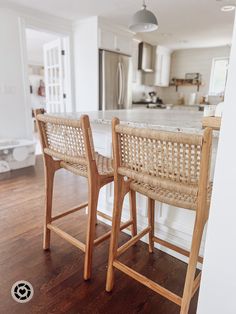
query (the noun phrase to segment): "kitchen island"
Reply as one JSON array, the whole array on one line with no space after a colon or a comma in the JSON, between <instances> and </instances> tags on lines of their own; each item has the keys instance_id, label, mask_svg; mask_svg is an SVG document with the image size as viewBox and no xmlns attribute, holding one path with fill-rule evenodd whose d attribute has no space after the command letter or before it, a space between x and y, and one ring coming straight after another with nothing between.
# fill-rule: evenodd
<instances>
[{"instance_id":1,"label":"kitchen island","mask_svg":"<svg viewBox=\"0 0 236 314\"><path fill-rule=\"evenodd\" d=\"M142 109L118 110L100 111L84 112L89 115L92 124L101 125L110 125L113 117L119 118L122 123L126 123L139 127L144 127L172 131L195 133L202 132L202 126L201 121L204 114L195 110L175 109L176 108L170 109L155 109L140 108ZM79 118L82 113L73 113L69 114L66 114L66 116L75 118Z\"/></svg>"},{"instance_id":2,"label":"kitchen island","mask_svg":"<svg viewBox=\"0 0 236 314\"><path fill-rule=\"evenodd\" d=\"M202 122L203 112L187 110L147 109L139 109L135 110L125 110L88 112L90 119L93 132L95 150L109 158L112 154L111 122L113 117L118 117L122 123L126 123L132 126L150 128L168 131L184 132L189 133L202 133ZM189 249L191 244L191 237L193 226L195 212L163 204L156 202L155 224L156 236L167 241L172 243L185 249ZM113 201L113 183L104 187L100 193L98 209L108 215L112 215ZM144 229L147 225L147 199L137 193L138 230ZM211 179L213 179L215 161L218 139L217 132L214 133L211 173ZM126 196L123 209L122 220L124 221L129 219L129 200ZM186 261L186 258L173 251L157 245L162 250ZM62 116L79 119L82 113L62 114ZM204 240L203 238L201 249L201 255L203 252ZM147 237L142 239L147 242Z\"/></svg>"}]
</instances>

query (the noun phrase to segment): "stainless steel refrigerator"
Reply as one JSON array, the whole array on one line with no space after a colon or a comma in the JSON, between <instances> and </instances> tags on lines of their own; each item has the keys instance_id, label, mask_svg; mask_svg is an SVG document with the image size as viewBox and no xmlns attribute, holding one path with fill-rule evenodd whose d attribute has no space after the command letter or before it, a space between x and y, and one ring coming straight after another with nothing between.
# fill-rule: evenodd
<instances>
[{"instance_id":1,"label":"stainless steel refrigerator","mask_svg":"<svg viewBox=\"0 0 236 314\"><path fill-rule=\"evenodd\" d=\"M106 110L127 109L131 107L132 103L132 80L131 57L129 56L104 50L100 50L99 53L99 110Z\"/></svg>"}]
</instances>

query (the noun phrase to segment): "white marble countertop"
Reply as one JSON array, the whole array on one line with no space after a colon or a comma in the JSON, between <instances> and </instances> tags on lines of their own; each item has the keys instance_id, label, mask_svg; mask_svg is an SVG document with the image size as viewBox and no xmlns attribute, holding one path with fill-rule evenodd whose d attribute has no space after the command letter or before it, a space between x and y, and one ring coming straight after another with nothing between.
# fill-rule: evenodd
<instances>
[{"instance_id":1,"label":"white marble countertop","mask_svg":"<svg viewBox=\"0 0 236 314\"><path fill-rule=\"evenodd\" d=\"M173 131L196 133L202 132L202 122L203 113L195 111L177 109L173 110L163 109L143 109L127 110L115 110L103 111L81 112L77 112L65 114L59 114L59 116L70 118L77 119L83 114L88 114L90 118L91 123L102 124L111 124L112 118L115 117L119 118L122 123L127 123L133 126L139 127L143 127Z\"/></svg>"}]
</instances>

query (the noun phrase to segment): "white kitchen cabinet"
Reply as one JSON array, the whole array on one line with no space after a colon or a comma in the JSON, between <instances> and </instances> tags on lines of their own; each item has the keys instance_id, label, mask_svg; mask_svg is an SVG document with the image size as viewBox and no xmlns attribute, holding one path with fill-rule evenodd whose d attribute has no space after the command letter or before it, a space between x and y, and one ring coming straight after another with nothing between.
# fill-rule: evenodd
<instances>
[{"instance_id":1,"label":"white kitchen cabinet","mask_svg":"<svg viewBox=\"0 0 236 314\"><path fill-rule=\"evenodd\" d=\"M129 34L120 33L119 31L111 30L103 27L99 27L99 31L98 42L99 48L126 54L131 56L132 52L132 36Z\"/></svg>"},{"instance_id":2,"label":"white kitchen cabinet","mask_svg":"<svg viewBox=\"0 0 236 314\"><path fill-rule=\"evenodd\" d=\"M165 87L169 86L170 76L171 53L171 50L167 48L162 46L158 46L156 50L155 63L154 81L154 85L158 86Z\"/></svg>"},{"instance_id":3,"label":"white kitchen cabinet","mask_svg":"<svg viewBox=\"0 0 236 314\"><path fill-rule=\"evenodd\" d=\"M171 52L168 48L160 46L158 46L156 50L156 62L154 78L154 85L165 87L169 86L170 76L171 53Z\"/></svg>"},{"instance_id":4,"label":"white kitchen cabinet","mask_svg":"<svg viewBox=\"0 0 236 314\"><path fill-rule=\"evenodd\" d=\"M76 100L76 111L94 111L98 110L99 106L99 49L103 49L123 53L128 55L132 55L132 43L133 33L122 29L118 26L108 24L108 22L97 16L89 18L76 22L74 30L75 62L75 78Z\"/></svg>"},{"instance_id":5,"label":"white kitchen cabinet","mask_svg":"<svg viewBox=\"0 0 236 314\"><path fill-rule=\"evenodd\" d=\"M117 34L115 35L116 41L116 51L121 52L125 54L132 55L132 38L129 36L125 36L121 34Z\"/></svg>"},{"instance_id":6,"label":"white kitchen cabinet","mask_svg":"<svg viewBox=\"0 0 236 314\"><path fill-rule=\"evenodd\" d=\"M116 43L115 42L115 36L113 32L106 29L99 28L98 33L98 38L99 44L98 42L99 48L109 50L115 50Z\"/></svg>"},{"instance_id":7,"label":"white kitchen cabinet","mask_svg":"<svg viewBox=\"0 0 236 314\"><path fill-rule=\"evenodd\" d=\"M155 48L155 52L154 63L155 64L153 73L145 73L144 76L143 83L147 85L154 86L167 87L169 86L170 76L171 55L172 51L171 50L167 48L162 46L159 46Z\"/></svg>"}]
</instances>

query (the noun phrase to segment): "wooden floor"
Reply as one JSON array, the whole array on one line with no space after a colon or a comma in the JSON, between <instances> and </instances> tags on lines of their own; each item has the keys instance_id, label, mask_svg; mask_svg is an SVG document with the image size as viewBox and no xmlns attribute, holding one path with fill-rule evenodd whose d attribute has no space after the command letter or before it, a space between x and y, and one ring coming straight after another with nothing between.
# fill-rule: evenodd
<instances>
[{"instance_id":1,"label":"wooden floor","mask_svg":"<svg viewBox=\"0 0 236 314\"><path fill-rule=\"evenodd\" d=\"M9 174L0 176L0 308L1 314L21 313L26 314L42 313L46 314L51 313L81 313L123 314L140 313L171 314L178 313L179 307L128 277L117 270L114 291L109 294L105 292L105 286L108 252L108 240L97 247L94 254L93 277L91 281L85 282L82 277L83 273L83 253L54 234L52 236L52 244L51 251L46 252L42 251L42 235L44 192L44 180L42 160L38 158L36 168L29 168L15 171ZM149 254L147 245L140 241L136 246L127 251L120 259L125 263L180 295L182 294L184 278L186 269L186 264L160 251L156 250L154 254ZM86 200L86 181L62 170L56 175L56 188L54 196L55 212L59 213L66 209ZM85 240L86 217L84 210L56 222L72 235L76 235L81 240ZM34 297L28 304L18 304L12 298L10 292L12 284L19 280L27 280L34 286ZM190 313L196 313L197 299L197 293L191 303ZM97 229L98 235L111 228L100 223ZM128 236L122 233L121 243L127 240Z\"/></svg>"}]
</instances>

